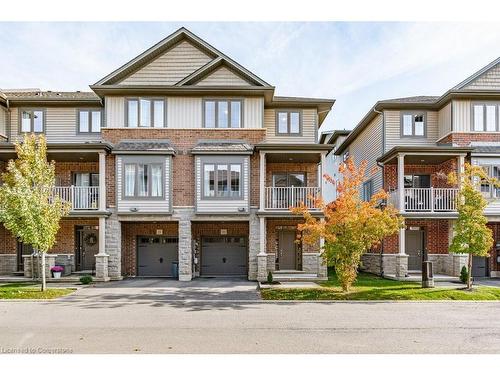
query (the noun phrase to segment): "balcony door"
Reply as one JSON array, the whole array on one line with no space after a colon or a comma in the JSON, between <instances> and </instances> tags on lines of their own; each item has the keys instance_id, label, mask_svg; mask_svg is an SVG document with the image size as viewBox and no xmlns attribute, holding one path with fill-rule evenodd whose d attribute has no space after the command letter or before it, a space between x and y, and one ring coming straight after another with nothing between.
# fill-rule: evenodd
<instances>
[{"instance_id":1,"label":"balcony door","mask_svg":"<svg viewBox=\"0 0 500 375\"><path fill-rule=\"evenodd\" d=\"M272 175L273 191L273 203L274 207L284 207L297 206L299 202L305 200L304 193L289 188L294 187L307 187L306 174L302 172L288 172L286 173L276 173Z\"/></svg>"},{"instance_id":2,"label":"balcony door","mask_svg":"<svg viewBox=\"0 0 500 375\"><path fill-rule=\"evenodd\" d=\"M430 188L431 186L431 180L430 175L426 175L420 174L421 175L413 174L411 175L405 175L404 178L404 187L407 188Z\"/></svg>"},{"instance_id":3,"label":"balcony door","mask_svg":"<svg viewBox=\"0 0 500 375\"><path fill-rule=\"evenodd\" d=\"M97 208L98 202L99 173L85 172L74 172L73 175L73 184L75 187L74 191L73 204L75 209L92 209Z\"/></svg>"},{"instance_id":4,"label":"balcony door","mask_svg":"<svg viewBox=\"0 0 500 375\"><path fill-rule=\"evenodd\" d=\"M404 175L405 201L405 211L429 211L431 208L431 197L430 196L431 192L429 188L431 187L431 180L430 175L413 175Z\"/></svg>"}]
</instances>

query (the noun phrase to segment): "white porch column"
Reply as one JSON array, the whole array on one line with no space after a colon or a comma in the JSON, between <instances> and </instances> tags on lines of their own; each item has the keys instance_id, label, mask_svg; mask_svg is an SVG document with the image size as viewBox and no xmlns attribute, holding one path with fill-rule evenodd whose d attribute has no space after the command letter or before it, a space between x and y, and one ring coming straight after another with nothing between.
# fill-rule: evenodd
<instances>
[{"instance_id":1,"label":"white porch column","mask_svg":"<svg viewBox=\"0 0 500 375\"><path fill-rule=\"evenodd\" d=\"M106 175L106 153L104 152L100 152L99 155L99 211L105 211L106 209L106 183L105 179Z\"/></svg>"},{"instance_id":2,"label":"white porch column","mask_svg":"<svg viewBox=\"0 0 500 375\"><path fill-rule=\"evenodd\" d=\"M106 254L105 245L105 236L106 232L105 227L105 217L99 217L98 239L98 243L99 249L98 254Z\"/></svg>"},{"instance_id":3,"label":"white porch column","mask_svg":"<svg viewBox=\"0 0 500 375\"><path fill-rule=\"evenodd\" d=\"M324 189L323 188L325 184L323 176L325 173L325 158L326 156L324 152L321 153L321 158L319 170L318 183L318 187L322 188L321 189L321 194L322 194Z\"/></svg>"},{"instance_id":4,"label":"white porch column","mask_svg":"<svg viewBox=\"0 0 500 375\"><path fill-rule=\"evenodd\" d=\"M398 154L397 181L398 185L398 189L399 209L402 214L405 210L405 202L404 181L404 154Z\"/></svg>"},{"instance_id":5,"label":"white porch column","mask_svg":"<svg viewBox=\"0 0 500 375\"><path fill-rule=\"evenodd\" d=\"M259 209L264 211L265 207L265 191L266 169L266 153L261 151L260 152L260 156L259 183L259 187L260 205Z\"/></svg>"},{"instance_id":6,"label":"white porch column","mask_svg":"<svg viewBox=\"0 0 500 375\"><path fill-rule=\"evenodd\" d=\"M259 254L266 254L266 221L265 217L260 217L259 220L260 220L259 225L260 238L259 239L260 243L259 244Z\"/></svg>"},{"instance_id":7,"label":"white porch column","mask_svg":"<svg viewBox=\"0 0 500 375\"><path fill-rule=\"evenodd\" d=\"M399 254L405 254L405 228L401 228L399 232Z\"/></svg>"},{"instance_id":8,"label":"white porch column","mask_svg":"<svg viewBox=\"0 0 500 375\"><path fill-rule=\"evenodd\" d=\"M464 155L461 155L457 157L457 168L458 180L459 186L463 173L464 173L464 169L465 159Z\"/></svg>"}]
</instances>

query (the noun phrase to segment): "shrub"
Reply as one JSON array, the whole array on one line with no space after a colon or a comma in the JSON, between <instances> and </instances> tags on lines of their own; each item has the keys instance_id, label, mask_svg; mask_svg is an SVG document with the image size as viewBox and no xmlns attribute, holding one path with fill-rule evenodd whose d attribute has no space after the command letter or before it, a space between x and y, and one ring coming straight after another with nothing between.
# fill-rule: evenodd
<instances>
[{"instance_id":1,"label":"shrub","mask_svg":"<svg viewBox=\"0 0 500 375\"><path fill-rule=\"evenodd\" d=\"M90 275L84 275L80 277L80 282L85 285L86 285L90 284L93 280L92 276Z\"/></svg>"},{"instance_id":2,"label":"shrub","mask_svg":"<svg viewBox=\"0 0 500 375\"><path fill-rule=\"evenodd\" d=\"M272 284L273 282L273 275L271 271L269 271L267 277L267 283Z\"/></svg>"},{"instance_id":3,"label":"shrub","mask_svg":"<svg viewBox=\"0 0 500 375\"><path fill-rule=\"evenodd\" d=\"M460 275L460 281L465 284L468 280L468 270L466 266L464 265L461 270Z\"/></svg>"}]
</instances>

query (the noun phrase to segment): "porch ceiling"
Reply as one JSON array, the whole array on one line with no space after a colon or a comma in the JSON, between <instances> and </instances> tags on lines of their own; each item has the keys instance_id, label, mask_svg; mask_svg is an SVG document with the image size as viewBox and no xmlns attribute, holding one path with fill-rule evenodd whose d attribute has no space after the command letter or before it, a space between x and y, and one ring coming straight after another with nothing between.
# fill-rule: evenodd
<instances>
[{"instance_id":1,"label":"porch ceiling","mask_svg":"<svg viewBox=\"0 0 500 375\"><path fill-rule=\"evenodd\" d=\"M397 163L397 157L402 154L405 156L405 164L410 164L413 162L416 164L439 164L447 160L460 156L465 156L473 150L473 148L467 147L441 146L429 146L425 147L419 146L396 146L377 159L377 163L388 164L393 164Z\"/></svg>"},{"instance_id":2,"label":"porch ceiling","mask_svg":"<svg viewBox=\"0 0 500 375\"><path fill-rule=\"evenodd\" d=\"M404 161L406 165L438 165L446 161L459 156L449 155L405 155ZM384 164L397 164L397 157L394 157L389 161Z\"/></svg>"}]
</instances>

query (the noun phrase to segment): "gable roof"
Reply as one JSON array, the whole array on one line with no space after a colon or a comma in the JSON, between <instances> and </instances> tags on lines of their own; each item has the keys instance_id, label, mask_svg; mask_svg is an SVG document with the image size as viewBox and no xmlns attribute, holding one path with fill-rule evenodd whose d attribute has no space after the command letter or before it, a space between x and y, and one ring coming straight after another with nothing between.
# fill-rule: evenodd
<instances>
[{"instance_id":1,"label":"gable roof","mask_svg":"<svg viewBox=\"0 0 500 375\"><path fill-rule=\"evenodd\" d=\"M111 85L116 83L150 62L173 47L180 42L184 40L188 41L196 47L203 51L213 59L220 60L242 75L250 77L256 86L271 87L272 86L209 44L185 28L182 27L142 53L109 74L91 86ZM197 72L199 73L205 71L200 68ZM211 60L206 66L213 65Z\"/></svg>"},{"instance_id":2,"label":"gable roof","mask_svg":"<svg viewBox=\"0 0 500 375\"><path fill-rule=\"evenodd\" d=\"M481 76L497 66L500 62L500 56L493 61L467 78L451 89L451 91L459 90L463 90L471 83Z\"/></svg>"}]
</instances>

